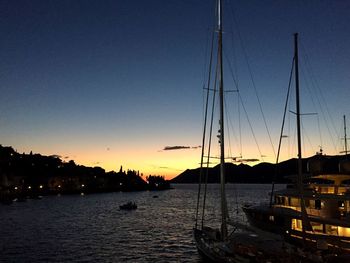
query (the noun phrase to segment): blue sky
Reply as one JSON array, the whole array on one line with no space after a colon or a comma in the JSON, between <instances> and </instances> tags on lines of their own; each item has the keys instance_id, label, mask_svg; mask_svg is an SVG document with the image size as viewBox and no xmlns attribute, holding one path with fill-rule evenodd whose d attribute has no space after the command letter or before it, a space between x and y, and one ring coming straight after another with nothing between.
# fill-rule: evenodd
<instances>
[{"instance_id":1,"label":"blue sky","mask_svg":"<svg viewBox=\"0 0 350 263\"><path fill-rule=\"evenodd\" d=\"M43 154L57 154L85 165L100 165L107 170L118 169L120 165L148 174L153 173L173 176L188 168L195 168L198 164L200 151L196 149L173 151L161 151L166 146L198 146L201 142L202 108L207 45L214 18L214 1L185 0L115 1L13 1L0 1L0 30L2 37L0 43L0 144L13 146L20 152L39 152ZM257 90L274 143L277 142L293 50L293 32L300 32L302 107L303 112L318 112L310 101L310 94L322 93L337 130L341 130L341 119L343 114L349 115L350 30L348 25L349 1L309 1L293 0L283 1L268 0L236 1L225 1L224 23L225 51L235 70L236 77L239 81L241 94L264 153L273 161L271 150L266 136L243 52L247 53ZM322 145L326 153L335 154L337 149L326 139L337 135L327 135L328 128L322 128ZM317 124L314 117L304 117L305 129L310 126L309 136L319 138ZM247 155L252 158L254 145L246 145ZM238 31L245 47L242 51ZM309 62L309 71L303 65L304 61ZM317 141L313 147L313 151L317 151ZM235 15L236 24L232 17L232 10ZM310 85L315 79L318 85Z\"/></svg>"}]
</instances>

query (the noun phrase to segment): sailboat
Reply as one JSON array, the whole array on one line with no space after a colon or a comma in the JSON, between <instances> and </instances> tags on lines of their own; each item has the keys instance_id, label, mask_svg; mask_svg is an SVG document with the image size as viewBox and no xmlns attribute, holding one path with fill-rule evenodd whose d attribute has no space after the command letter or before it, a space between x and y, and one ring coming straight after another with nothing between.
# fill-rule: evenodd
<instances>
[{"instance_id":1,"label":"sailboat","mask_svg":"<svg viewBox=\"0 0 350 263\"><path fill-rule=\"evenodd\" d=\"M251 205L245 205L243 209L251 225L267 231L277 233L284 236L285 240L314 253L319 253L326 254L330 257L340 255L349 260L350 246L350 162L346 159L339 163L340 173L336 174L322 174L322 168L328 158L321 153L310 159L308 164L310 175L304 176L302 169L302 159L301 138L299 86L298 65L298 33L294 34L294 67L296 98L296 110L298 157L298 172L297 177L294 183L287 185L286 189L275 191L272 189L270 203ZM346 141L346 128L344 128L345 134L345 143ZM282 138L283 129L282 128L281 137Z\"/></svg>"},{"instance_id":2,"label":"sailboat","mask_svg":"<svg viewBox=\"0 0 350 263\"><path fill-rule=\"evenodd\" d=\"M217 64L214 88L210 88L210 73L209 75L205 113L202 146L200 177L199 182L195 224L193 233L195 242L200 255L206 259L215 262L300 262L301 259L307 259L304 263L309 261L306 256L300 254L294 246L286 243L281 236L263 231L253 228L230 219L227 203L225 184L225 120L224 96L223 59L223 9L222 0L217 0L217 22L216 27L217 39ZM218 227L213 226L215 223L209 220L205 219L205 214L207 190L207 186L206 182L208 167L210 163L210 142L206 147L206 131L208 111L208 97L211 90L213 93L213 105L216 105L215 99L219 99L219 128L218 132L220 169L220 222ZM211 117L209 133L209 141L211 141L211 137L213 118L213 111ZM209 65L214 64L211 56ZM214 97L217 91L220 98ZM208 152L206 154L204 148L208 148ZM214 112L214 106L212 108Z\"/></svg>"}]
</instances>

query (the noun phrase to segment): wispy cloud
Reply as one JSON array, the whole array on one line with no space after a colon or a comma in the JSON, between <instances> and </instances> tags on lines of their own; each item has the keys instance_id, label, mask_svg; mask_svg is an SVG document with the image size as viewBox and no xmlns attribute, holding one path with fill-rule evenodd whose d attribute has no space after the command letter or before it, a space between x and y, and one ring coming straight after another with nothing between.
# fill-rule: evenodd
<instances>
[{"instance_id":1,"label":"wispy cloud","mask_svg":"<svg viewBox=\"0 0 350 263\"><path fill-rule=\"evenodd\" d=\"M202 147L199 145L197 146L193 146L190 148L194 149L198 149Z\"/></svg>"},{"instance_id":2,"label":"wispy cloud","mask_svg":"<svg viewBox=\"0 0 350 263\"><path fill-rule=\"evenodd\" d=\"M201 148L201 146L166 146L161 150L163 151L176 150L180 150L195 149Z\"/></svg>"},{"instance_id":3,"label":"wispy cloud","mask_svg":"<svg viewBox=\"0 0 350 263\"><path fill-rule=\"evenodd\" d=\"M163 151L174 150L190 149L192 147L188 146L165 146L163 149Z\"/></svg>"},{"instance_id":4,"label":"wispy cloud","mask_svg":"<svg viewBox=\"0 0 350 263\"><path fill-rule=\"evenodd\" d=\"M255 162L259 161L259 159L251 158L248 158L244 159L239 159L235 161L238 162L243 163L248 162Z\"/></svg>"},{"instance_id":5,"label":"wispy cloud","mask_svg":"<svg viewBox=\"0 0 350 263\"><path fill-rule=\"evenodd\" d=\"M180 169L172 167L164 166L160 166L153 164L152 163L151 167L157 169L174 170L172 171L182 171L184 170Z\"/></svg>"}]
</instances>

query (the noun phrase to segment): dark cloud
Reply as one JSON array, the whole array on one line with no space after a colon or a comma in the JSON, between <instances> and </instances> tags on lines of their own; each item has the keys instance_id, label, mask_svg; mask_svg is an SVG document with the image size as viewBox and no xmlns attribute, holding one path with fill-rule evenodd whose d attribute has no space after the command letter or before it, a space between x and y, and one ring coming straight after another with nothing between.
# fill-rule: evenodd
<instances>
[{"instance_id":1,"label":"dark cloud","mask_svg":"<svg viewBox=\"0 0 350 263\"><path fill-rule=\"evenodd\" d=\"M240 159L236 161L238 162L256 162L260 160L258 159L250 158L252 159Z\"/></svg>"},{"instance_id":2,"label":"dark cloud","mask_svg":"<svg viewBox=\"0 0 350 263\"><path fill-rule=\"evenodd\" d=\"M193 146L190 148L195 149L201 148L200 144L199 146Z\"/></svg>"},{"instance_id":3,"label":"dark cloud","mask_svg":"<svg viewBox=\"0 0 350 263\"><path fill-rule=\"evenodd\" d=\"M193 147L189 146L165 146L163 149L163 151L174 150L180 150L195 149L201 148L201 146L191 146Z\"/></svg>"},{"instance_id":4,"label":"dark cloud","mask_svg":"<svg viewBox=\"0 0 350 263\"><path fill-rule=\"evenodd\" d=\"M165 146L163 149L163 151L174 150L188 149L192 148L189 146Z\"/></svg>"}]
</instances>

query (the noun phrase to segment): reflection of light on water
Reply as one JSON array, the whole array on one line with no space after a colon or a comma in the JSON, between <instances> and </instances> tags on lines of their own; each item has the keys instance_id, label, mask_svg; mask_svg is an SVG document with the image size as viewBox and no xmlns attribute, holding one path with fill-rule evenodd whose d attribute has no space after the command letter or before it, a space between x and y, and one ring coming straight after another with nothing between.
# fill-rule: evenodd
<instances>
[{"instance_id":1,"label":"reflection of light on water","mask_svg":"<svg viewBox=\"0 0 350 263\"><path fill-rule=\"evenodd\" d=\"M11 213L1 213L2 223L6 226L15 225L19 228L4 227L0 228L0 236L6 239L0 239L0 247L6 247L0 258L5 262L39 261L44 258L49 262L96 261L105 262L124 261L137 262L200 262L192 236L198 185L173 185L174 190L157 192L158 198L152 198L156 193L151 191L137 192L122 192L87 195L83 198L79 195L64 195L58 194L59 198L52 196L47 196L39 202L26 202L26 209L15 209L5 206L0 209L11 209ZM246 201L256 202L269 200L270 185L235 185L229 184L227 188L227 199L232 220L245 221L241 208ZM207 198L208 210L206 214L206 219L210 219L210 224L217 228L220 224L220 185L208 185L208 194ZM140 207L132 213L126 213L118 209L119 205L132 200ZM50 244L60 244L59 248L54 250ZM18 242L18 240L32 240L28 242ZM35 233L40 228L40 234Z\"/></svg>"}]
</instances>

